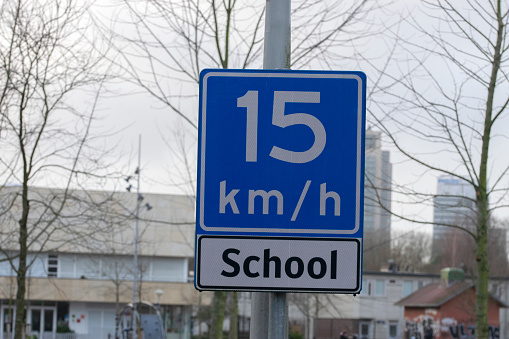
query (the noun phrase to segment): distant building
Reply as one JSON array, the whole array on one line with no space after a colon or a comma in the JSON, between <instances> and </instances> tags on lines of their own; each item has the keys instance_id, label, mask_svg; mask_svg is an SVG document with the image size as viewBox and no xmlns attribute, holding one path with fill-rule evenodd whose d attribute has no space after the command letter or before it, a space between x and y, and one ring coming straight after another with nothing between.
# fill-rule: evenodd
<instances>
[{"instance_id":1,"label":"distant building","mask_svg":"<svg viewBox=\"0 0 509 339\"><path fill-rule=\"evenodd\" d=\"M433 237L433 252L435 256L439 256L442 252L443 242L454 233L455 229L443 225L453 225L462 227L470 230L475 224L475 191L473 186L469 183L454 176L448 175L438 177L437 193L434 198Z\"/></svg>"},{"instance_id":2,"label":"distant building","mask_svg":"<svg viewBox=\"0 0 509 339\"><path fill-rule=\"evenodd\" d=\"M446 268L441 271L441 281L429 284L404 298L395 304L404 307L404 339L415 338L433 338L440 339L471 338L475 337L475 283L464 280L464 274L461 269L453 268ZM501 308L508 308L507 304L496 295L490 294L488 302L488 310L487 315L489 327L489 338L504 338L500 325L500 318Z\"/></svg>"},{"instance_id":3,"label":"distant building","mask_svg":"<svg viewBox=\"0 0 509 339\"><path fill-rule=\"evenodd\" d=\"M341 332L347 332L351 338L364 339L410 339L412 333L417 338L424 339L423 325L431 324L434 328L435 339L451 338L442 336L442 328L446 333L463 334L452 338L456 339L468 339L467 332L472 324L469 318L465 318L464 313L471 314L472 290L471 277L467 276L463 282L454 282L455 276L430 273L414 273L391 271L364 271L362 278L363 291L356 296L341 294L298 294L299 299L295 300L290 293L289 298L289 326L296 328L298 324L304 324L304 328L309 327L308 331L301 332L312 334L304 337L316 339L338 339ZM489 323L492 327L492 333L500 335L489 338L509 338L509 310L505 306L509 298L509 278L506 276L489 279L490 300ZM250 309L250 305L242 308L239 301L239 310ZM455 321L447 322L447 316L454 317ZM410 309L415 310L418 314L414 316ZM455 269L449 269L447 273L454 273ZM450 288L440 286L455 286Z\"/></svg>"},{"instance_id":4,"label":"distant building","mask_svg":"<svg viewBox=\"0 0 509 339\"><path fill-rule=\"evenodd\" d=\"M391 195L392 165L390 162L390 155L389 151L382 150L381 143L381 132L372 130L368 128L366 132L365 151L365 168L364 213L364 248L365 252L364 261L365 269L378 269L380 263L385 264L387 259L389 259L390 248L391 216L389 212L391 208Z\"/></svg>"},{"instance_id":5,"label":"distant building","mask_svg":"<svg viewBox=\"0 0 509 339\"><path fill-rule=\"evenodd\" d=\"M322 295L314 325L314 335L309 338L322 339L338 339L341 332L347 332L351 338L366 339L403 339L403 331L404 327L402 307L394 303L420 288L439 280L439 276L435 274L430 274L398 272L374 272L363 271L363 288L361 293L354 297L350 295Z\"/></svg>"},{"instance_id":6,"label":"distant building","mask_svg":"<svg viewBox=\"0 0 509 339\"><path fill-rule=\"evenodd\" d=\"M133 300L133 253L135 220L134 213L137 197L135 193L90 191L72 192L73 198L60 214L61 221L43 250L34 245L28 256L30 266L27 279L26 309L27 336L43 339L90 338L100 339L115 338L117 312ZM193 305L210 303L210 295L206 292L199 294L192 285L194 246L194 200L188 196L153 194L144 194L143 206L151 205L140 212L139 265L140 280L137 287L141 290L136 302L144 301L157 305L162 314L167 339L191 339L191 318ZM15 317L16 274L13 268L17 266L17 243L8 237L10 233L1 233L0 242L5 246L0 256L0 339L11 338ZM49 205L62 194L62 190L39 188L30 188L30 196L35 200ZM12 217L0 220L2 229L16 231L18 207L12 209ZM10 192L15 194L19 187L11 187L3 190L3 196ZM43 227L42 223L30 229L36 233ZM73 336L63 333L61 329L73 330ZM35 214L32 225L36 225L40 216ZM13 267L7 260L6 253L10 255ZM91 218L85 218L89 210ZM92 232L97 228L104 232Z\"/></svg>"}]
</instances>

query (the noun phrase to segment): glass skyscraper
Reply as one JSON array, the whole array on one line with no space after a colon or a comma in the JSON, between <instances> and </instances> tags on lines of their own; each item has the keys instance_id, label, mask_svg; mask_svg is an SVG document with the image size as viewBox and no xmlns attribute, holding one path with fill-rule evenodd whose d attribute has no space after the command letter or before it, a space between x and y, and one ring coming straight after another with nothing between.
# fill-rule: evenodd
<instances>
[{"instance_id":1,"label":"glass skyscraper","mask_svg":"<svg viewBox=\"0 0 509 339\"><path fill-rule=\"evenodd\" d=\"M365 155L364 227L364 265L365 269L378 269L388 261L390 254L390 239L391 217L390 213L391 207L391 195L392 165L390 162L390 152L381 149L381 132L366 129Z\"/></svg>"},{"instance_id":2,"label":"glass skyscraper","mask_svg":"<svg viewBox=\"0 0 509 339\"><path fill-rule=\"evenodd\" d=\"M434 198L433 235L433 256L439 256L448 237L454 232L455 228L448 227L445 225L453 225L468 229L472 229L476 223L475 209L475 189L470 183L451 175L443 175L438 178L437 189L437 193Z\"/></svg>"}]
</instances>

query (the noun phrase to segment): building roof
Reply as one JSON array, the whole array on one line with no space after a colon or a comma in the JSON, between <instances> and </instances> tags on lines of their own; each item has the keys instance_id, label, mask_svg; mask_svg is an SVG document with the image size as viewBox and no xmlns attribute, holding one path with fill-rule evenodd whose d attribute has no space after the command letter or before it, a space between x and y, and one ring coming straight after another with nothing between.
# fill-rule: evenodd
<instances>
[{"instance_id":1,"label":"building roof","mask_svg":"<svg viewBox=\"0 0 509 339\"><path fill-rule=\"evenodd\" d=\"M473 283L465 281L451 283L446 288L442 282L432 283L427 285L420 289L397 302L396 305L410 307L439 307L469 289L474 287ZM490 297L494 299L501 307L509 307L509 305L490 293Z\"/></svg>"},{"instance_id":2,"label":"building roof","mask_svg":"<svg viewBox=\"0 0 509 339\"><path fill-rule=\"evenodd\" d=\"M434 273L413 272L401 271L395 270L397 271L383 270L376 271L374 270L363 270L363 275L368 275L385 276L399 278L404 277L427 278L436 279L440 279L440 274ZM504 280L509 278L509 277L499 277L499 279Z\"/></svg>"}]
</instances>

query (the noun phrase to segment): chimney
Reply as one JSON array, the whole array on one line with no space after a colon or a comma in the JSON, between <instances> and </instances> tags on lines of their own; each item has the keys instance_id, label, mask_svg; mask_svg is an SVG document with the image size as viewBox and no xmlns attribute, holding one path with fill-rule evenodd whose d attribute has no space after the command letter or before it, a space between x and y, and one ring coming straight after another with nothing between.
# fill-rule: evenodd
<instances>
[{"instance_id":1,"label":"chimney","mask_svg":"<svg viewBox=\"0 0 509 339\"><path fill-rule=\"evenodd\" d=\"M455 282L460 282L464 280L464 271L460 268L445 268L441 270L441 282L444 287L448 287L449 286Z\"/></svg>"},{"instance_id":2,"label":"chimney","mask_svg":"<svg viewBox=\"0 0 509 339\"><path fill-rule=\"evenodd\" d=\"M388 271L392 273L396 273L398 270L398 269L393 259L389 259L388 262Z\"/></svg>"}]
</instances>

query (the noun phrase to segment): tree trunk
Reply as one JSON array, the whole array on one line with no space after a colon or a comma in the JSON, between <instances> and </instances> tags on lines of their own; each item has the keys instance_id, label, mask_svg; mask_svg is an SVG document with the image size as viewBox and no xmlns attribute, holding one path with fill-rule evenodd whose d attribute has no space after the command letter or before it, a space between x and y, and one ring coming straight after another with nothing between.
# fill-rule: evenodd
<instances>
[{"instance_id":1,"label":"tree trunk","mask_svg":"<svg viewBox=\"0 0 509 339\"><path fill-rule=\"evenodd\" d=\"M226 301L227 292L217 291L214 294L213 306L212 321L209 336L210 339L223 339L223 328L224 316Z\"/></svg>"},{"instance_id":2,"label":"tree trunk","mask_svg":"<svg viewBox=\"0 0 509 339\"><path fill-rule=\"evenodd\" d=\"M238 339L238 292L233 292L232 295L232 311L230 319L230 328L229 339Z\"/></svg>"},{"instance_id":3,"label":"tree trunk","mask_svg":"<svg viewBox=\"0 0 509 339\"><path fill-rule=\"evenodd\" d=\"M22 339L23 330L24 324L25 294L26 288L26 255L20 255L19 268L17 278L17 287L18 287L16 295L16 310L14 339Z\"/></svg>"},{"instance_id":4,"label":"tree trunk","mask_svg":"<svg viewBox=\"0 0 509 339\"><path fill-rule=\"evenodd\" d=\"M198 323L198 339L202 339L202 326L203 318L201 312L201 307L202 303L201 292L198 297L198 307L197 311Z\"/></svg>"},{"instance_id":5,"label":"tree trunk","mask_svg":"<svg viewBox=\"0 0 509 339\"><path fill-rule=\"evenodd\" d=\"M478 228L476 255L477 278L476 285L476 304L475 308L476 322L476 338L483 339L488 339L488 301L489 296L488 292L489 270L487 251L487 233L486 226Z\"/></svg>"},{"instance_id":6,"label":"tree trunk","mask_svg":"<svg viewBox=\"0 0 509 339\"><path fill-rule=\"evenodd\" d=\"M305 307L306 311L305 313L306 317L305 323L304 338L306 339L310 339L310 329L311 309L311 299L313 295L309 294L310 295L306 295L306 303Z\"/></svg>"},{"instance_id":7,"label":"tree trunk","mask_svg":"<svg viewBox=\"0 0 509 339\"><path fill-rule=\"evenodd\" d=\"M482 148L480 162L479 178L478 187L476 187L476 200L478 217L477 222L476 251L477 283L476 284L476 304L475 308L476 322L476 338L481 339L487 339L489 334L488 326L488 297L489 269L487 252L488 224L488 206L487 183L488 168L489 146L491 139L491 130L493 122L493 106L498 74L500 70L502 48L502 44L504 39L504 26L502 18L501 1L497 1L497 19L498 23L497 32L497 40L495 46L490 81L488 88L484 125L484 129L482 137Z\"/></svg>"},{"instance_id":8,"label":"tree trunk","mask_svg":"<svg viewBox=\"0 0 509 339\"><path fill-rule=\"evenodd\" d=\"M22 196L22 215L19 221L20 232L19 235L19 261L17 273L17 282L16 305L16 315L15 322L14 339L22 339L24 320L26 284L27 261L28 247L27 249L28 233L27 225L28 221L29 210L28 189L27 180L24 181ZM25 179L27 176L25 171L25 173Z\"/></svg>"},{"instance_id":9,"label":"tree trunk","mask_svg":"<svg viewBox=\"0 0 509 339\"><path fill-rule=\"evenodd\" d=\"M488 315L488 301L489 295L488 291L489 275L488 253L487 249L488 227L488 201L486 189L487 161L488 148L486 144L486 155L483 147L479 185L476 194L478 219L477 224L476 249L476 266L477 270L475 316L476 318L476 329L475 334L477 339L487 339L489 334Z\"/></svg>"}]
</instances>

